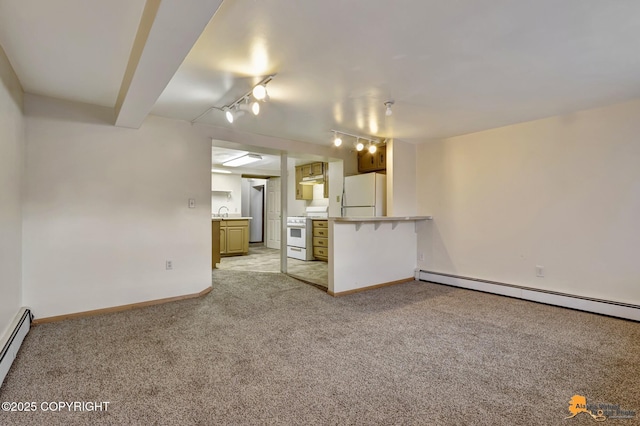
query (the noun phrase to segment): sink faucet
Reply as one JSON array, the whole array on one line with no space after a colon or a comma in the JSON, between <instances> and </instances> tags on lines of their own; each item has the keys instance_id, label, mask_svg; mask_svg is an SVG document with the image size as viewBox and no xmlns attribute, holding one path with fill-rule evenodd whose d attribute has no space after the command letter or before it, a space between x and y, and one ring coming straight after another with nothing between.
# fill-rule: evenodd
<instances>
[{"instance_id":1,"label":"sink faucet","mask_svg":"<svg viewBox=\"0 0 640 426\"><path fill-rule=\"evenodd\" d=\"M218 210L218 217L224 217L228 217L228 210L229 211L228 207L227 207L223 205ZM223 208L227 210L227 212L224 213L224 216L221 213L221 211Z\"/></svg>"}]
</instances>

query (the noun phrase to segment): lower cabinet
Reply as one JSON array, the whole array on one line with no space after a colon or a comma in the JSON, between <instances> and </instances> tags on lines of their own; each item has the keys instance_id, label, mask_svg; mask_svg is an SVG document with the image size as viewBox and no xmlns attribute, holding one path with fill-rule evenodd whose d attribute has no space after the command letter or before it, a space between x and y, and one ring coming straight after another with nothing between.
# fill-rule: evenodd
<instances>
[{"instance_id":1,"label":"lower cabinet","mask_svg":"<svg viewBox=\"0 0 640 426\"><path fill-rule=\"evenodd\" d=\"M248 254L249 248L249 219L225 219L220 222L220 254L226 256Z\"/></svg>"},{"instance_id":2,"label":"lower cabinet","mask_svg":"<svg viewBox=\"0 0 640 426\"><path fill-rule=\"evenodd\" d=\"M212 220L212 269L216 269L216 264L220 262L220 253L221 245L220 241L221 233L220 229L221 220Z\"/></svg>"},{"instance_id":3,"label":"lower cabinet","mask_svg":"<svg viewBox=\"0 0 640 426\"><path fill-rule=\"evenodd\" d=\"M313 238L313 253L314 259L324 261L328 261L328 245L329 241L328 236L328 220L312 220Z\"/></svg>"}]
</instances>

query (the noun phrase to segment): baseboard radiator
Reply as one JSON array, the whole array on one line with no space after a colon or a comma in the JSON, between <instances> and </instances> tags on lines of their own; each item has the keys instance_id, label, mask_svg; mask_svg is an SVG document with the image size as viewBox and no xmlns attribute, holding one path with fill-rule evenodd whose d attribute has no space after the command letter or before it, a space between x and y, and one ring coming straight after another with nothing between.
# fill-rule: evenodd
<instances>
[{"instance_id":1,"label":"baseboard radiator","mask_svg":"<svg viewBox=\"0 0 640 426\"><path fill-rule=\"evenodd\" d=\"M419 280L491 293L542 303L595 313L632 320L640 322L640 306L573 295L496 282L473 278L422 270L417 270L415 279Z\"/></svg>"},{"instance_id":2,"label":"baseboard radiator","mask_svg":"<svg viewBox=\"0 0 640 426\"><path fill-rule=\"evenodd\" d=\"M18 314L15 318L5 336L0 342L2 345L2 350L0 353L0 388L6 376L13 362L23 341L30 329L33 318L31 311L27 308L21 308Z\"/></svg>"}]
</instances>

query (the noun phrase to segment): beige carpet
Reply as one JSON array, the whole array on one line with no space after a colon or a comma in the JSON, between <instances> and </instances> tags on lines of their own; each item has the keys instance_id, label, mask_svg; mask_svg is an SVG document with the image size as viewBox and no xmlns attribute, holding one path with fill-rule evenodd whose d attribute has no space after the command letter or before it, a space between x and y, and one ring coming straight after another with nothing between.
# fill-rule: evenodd
<instances>
[{"instance_id":1,"label":"beige carpet","mask_svg":"<svg viewBox=\"0 0 640 426\"><path fill-rule=\"evenodd\" d=\"M110 401L107 412L0 412L0 425L122 425L126 424L191 425L373 425L412 424L427 425L595 425L585 412L569 420L568 402L574 394L586 396L588 402L619 404L623 408L640 410L640 323L627 321L434 284L414 282L334 299L313 287L276 273L255 273L215 270L213 292L202 298L125 312L36 326L28 336L0 392L0 401L32 401L39 405L49 401ZM623 425L639 424L637 420L609 420L604 424Z\"/></svg>"}]
</instances>

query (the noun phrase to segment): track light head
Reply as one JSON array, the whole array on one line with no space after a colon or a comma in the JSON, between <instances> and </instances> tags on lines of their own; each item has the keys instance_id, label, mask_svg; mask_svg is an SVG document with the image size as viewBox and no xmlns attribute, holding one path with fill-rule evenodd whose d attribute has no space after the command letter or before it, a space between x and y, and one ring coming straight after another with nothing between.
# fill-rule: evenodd
<instances>
[{"instance_id":1,"label":"track light head","mask_svg":"<svg viewBox=\"0 0 640 426\"><path fill-rule=\"evenodd\" d=\"M252 113L255 115L258 115L260 111L260 106L259 102L255 101L254 101L251 106Z\"/></svg>"},{"instance_id":2,"label":"track light head","mask_svg":"<svg viewBox=\"0 0 640 426\"><path fill-rule=\"evenodd\" d=\"M356 148L357 151L359 152L363 150L364 148L364 144L357 139Z\"/></svg>"},{"instance_id":3,"label":"track light head","mask_svg":"<svg viewBox=\"0 0 640 426\"><path fill-rule=\"evenodd\" d=\"M334 131L334 138L333 140L334 146L338 147L341 146L342 142L342 140L340 136L338 135L336 131Z\"/></svg>"},{"instance_id":4,"label":"track light head","mask_svg":"<svg viewBox=\"0 0 640 426\"><path fill-rule=\"evenodd\" d=\"M376 145L375 145L371 143L370 145L369 143L368 149L369 153L373 154L375 153L377 149Z\"/></svg>"},{"instance_id":5,"label":"track light head","mask_svg":"<svg viewBox=\"0 0 640 426\"><path fill-rule=\"evenodd\" d=\"M266 84L259 84L254 87L252 91L252 96L253 94L254 98L260 101L265 99L267 96Z\"/></svg>"},{"instance_id":6,"label":"track light head","mask_svg":"<svg viewBox=\"0 0 640 426\"><path fill-rule=\"evenodd\" d=\"M226 107L225 106L224 112L225 110L225 116L227 121L231 124L233 123L234 119L234 117L233 113L230 108Z\"/></svg>"}]
</instances>

